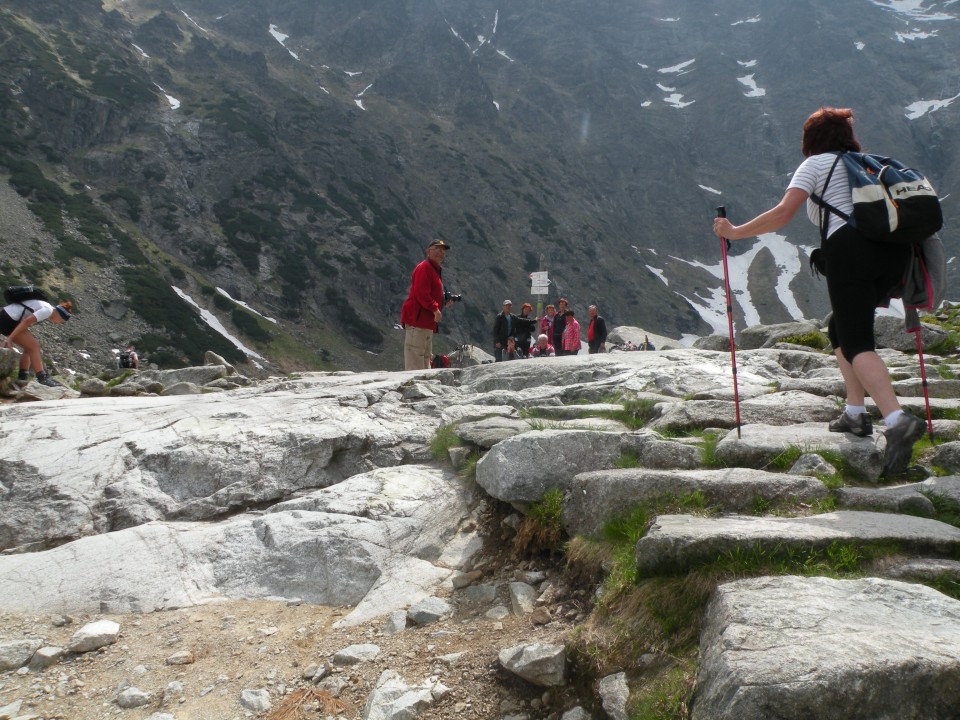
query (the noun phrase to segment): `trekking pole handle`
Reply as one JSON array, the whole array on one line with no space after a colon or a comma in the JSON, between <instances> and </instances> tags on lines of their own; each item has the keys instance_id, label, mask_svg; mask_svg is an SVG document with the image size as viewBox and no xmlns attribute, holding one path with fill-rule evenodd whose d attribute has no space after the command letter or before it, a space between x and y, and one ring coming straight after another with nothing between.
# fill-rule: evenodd
<instances>
[{"instance_id":1,"label":"trekking pole handle","mask_svg":"<svg viewBox=\"0 0 960 720\"><path fill-rule=\"evenodd\" d=\"M725 206L721 205L716 207L716 216L719 218L726 218L726 211ZM723 244L726 249L729 250L731 246L729 239L725 238L721 238Z\"/></svg>"}]
</instances>

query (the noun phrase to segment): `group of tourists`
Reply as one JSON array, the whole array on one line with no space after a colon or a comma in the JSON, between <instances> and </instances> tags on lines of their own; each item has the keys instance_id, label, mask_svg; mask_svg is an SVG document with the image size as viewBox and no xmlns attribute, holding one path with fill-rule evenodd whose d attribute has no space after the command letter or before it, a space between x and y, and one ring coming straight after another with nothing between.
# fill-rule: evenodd
<instances>
[{"instance_id":1,"label":"group of tourists","mask_svg":"<svg viewBox=\"0 0 960 720\"><path fill-rule=\"evenodd\" d=\"M556 304L547 304L543 317L537 318L530 303L523 304L519 315L512 314L512 300L504 300L501 312L496 316L493 327L494 357L496 362L533 357L549 357L580 354L582 347L582 327L566 298L560 298ZM607 331L605 321L599 314L596 305L590 305L588 309L588 320L586 334L588 354L606 352Z\"/></svg>"}]
</instances>

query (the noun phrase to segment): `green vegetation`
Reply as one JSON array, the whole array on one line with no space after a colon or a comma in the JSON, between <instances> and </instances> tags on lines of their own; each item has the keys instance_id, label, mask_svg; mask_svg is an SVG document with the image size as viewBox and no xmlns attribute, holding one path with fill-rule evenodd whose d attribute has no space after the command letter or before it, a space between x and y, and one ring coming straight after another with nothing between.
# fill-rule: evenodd
<instances>
[{"instance_id":1,"label":"green vegetation","mask_svg":"<svg viewBox=\"0 0 960 720\"><path fill-rule=\"evenodd\" d=\"M779 342L804 346L812 348L821 351L826 349L830 344L829 338L822 332L816 331L803 334L790 336L779 339Z\"/></svg>"},{"instance_id":2,"label":"green vegetation","mask_svg":"<svg viewBox=\"0 0 960 720\"><path fill-rule=\"evenodd\" d=\"M960 502L949 497L928 492L924 493L933 505L935 510L935 519L954 526L960 528Z\"/></svg>"},{"instance_id":3,"label":"green vegetation","mask_svg":"<svg viewBox=\"0 0 960 720\"><path fill-rule=\"evenodd\" d=\"M727 467L726 463L720 460L717 456L717 447L721 439L719 434L713 433L703 435L703 442L701 458L701 463L704 467L709 468L718 469Z\"/></svg>"},{"instance_id":4,"label":"green vegetation","mask_svg":"<svg viewBox=\"0 0 960 720\"><path fill-rule=\"evenodd\" d=\"M232 311L231 316L232 321L240 331L253 340L265 343L270 341L272 337L271 332L266 327L269 323L265 320L239 306L235 306Z\"/></svg>"},{"instance_id":5,"label":"green vegetation","mask_svg":"<svg viewBox=\"0 0 960 720\"><path fill-rule=\"evenodd\" d=\"M615 463L614 466L620 469L640 467L640 460L636 453L624 452L620 456Z\"/></svg>"},{"instance_id":6,"label":"green vegetation","mask_svg":"<svg viewBox=\"0 0 960 720\"><path fill-rule=\"evenodd\" d=\"M462 441L456 433L456 424L448 424L439 426L430 442L429 447L431 455L434 459L444 461L449 460L449 450L453 447L458 447L462 445Z\"/></svg>"},{"instance_id":7,"label":"green vegetation","mask_svg":"<svg viewBox=\"0 0 960 720\"><path fill-rule=\"evenodd\" d=\"M121 255L133 264L146 261L136 242L113 225L109 218L93 205L91 198L81 191L72 195L45 177L41 169L34 163L0 153L0 163L10 170L10 183L21 196L27 199L29 208L61 243L54 256L63 267L69 268L74 257L100 264L106 263L111 259L110 248L118 242ZM81 238L67 231L64 221L65 215L75 220Z\"/></svg>"},{"instance_id":8,"label":"green vegetation","mask_svg":"<svg viewBox=\"0 0 960 720\"><path fill-rule=\"evenodd\" d=\"M347 299L333 289L329 287L325 293L325 300L330 309L330 318L339 326L344 329L347 335L363 347L378 350L382 347L384 335L376 326L361 317Z\"/></svg>"},{"instance_id":9,"label":"green vegetation","mask_svg":"<svg viewBox=\"0 0 960 720\"><path fill-rule=\"evenodd\" d=\"M560 545L563 535L563 529L561 517L564 497L564 492L559 489L553 489L544 494L540 501L534 504L521 522L514 540L514 549L518 552L531 553L541 551L555 552L561 549Z\"/></svg>"},{"instance_id":10,"label":"green vegetation","mask_svg":"<svg viewBox=\"0 0 960 720\"><path fill-rule=\"evenodd\" d=\"M145 335L135 344L143 351L150 353L151 360L159 365L179 366L185 364L184 360L194 364L202 364L204 352L211 350L232 362L239 362L245 359L244 354L222 336L210 330L198 317L196 311L183 300L150 268L139 266L121 268L120 273L134 308L150 325L164 330L167 336ZM167 346L174 346L185 358L165 350Z\"/></svg>"},{"instance_id":11,"label":"green vegetation","mask_svg":"<svg viewBox=\"0 0 960 720\"><path fill-rule=\"evenodd\" d=\"M140 220L142 209L142 204L139 195L134 191L126 187L120 187L115 190L102 194L101 198L104 202L113 203L118 200L126 204L127 215L135 222Z\"/></svg>"},{"instance_id":12,"label":"green vegetation","mask_svg":"<svg viewBox=\"0 0 960 720\"><path fill-rule=\"evenodd\" d=\"M644 398L626 398L617 400L623 406L622 410L603 412L599 415L621 422L631 429L639 429L644 427L653 419L657 417L656 404L655 400Z\"/></svg>"}]
</instances>

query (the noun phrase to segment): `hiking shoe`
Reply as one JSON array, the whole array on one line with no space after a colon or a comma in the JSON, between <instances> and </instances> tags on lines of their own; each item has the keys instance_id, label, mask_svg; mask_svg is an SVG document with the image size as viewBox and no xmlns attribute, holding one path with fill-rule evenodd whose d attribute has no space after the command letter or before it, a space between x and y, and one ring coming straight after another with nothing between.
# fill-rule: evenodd
<instances>
[{"instance_id":1,"label":"hiking shoe","mask_svg":"<svg viewBox=\"0 0 960 720\"><path fill-rule=\"evenodd\" d=\"M61 384L53 378L46 372L36 373L36 382L42 385L50 387L61 387Z\"/></svg>"},{"instance_id":2,"label":"hiking shoe","mask_svg":"<svg viewBox=\"0 0 960 720\"><path fill-rule=\"evenodd\" d=\"M908 413L904 413L899 422L885 432L886 446L884 458L883 476L889 477L903 474L906 470L911 457L914 443L921 438L924 433L926 426L924 421Z\"/></svg>"},{"instance_id":3,"label":"hiking shoe","mask_svg":"<svg viewBox=\"0 0 960 720\"><path fill-rule=\"evenodd\" d=\"M850 416L844 410L838 418L830 422L828 426L829 431L834 432L849 432L859 437L865 437L873 434L873 429L871 416L867 413L863 413L856 416Z\"/></svg>"}]
</instances>

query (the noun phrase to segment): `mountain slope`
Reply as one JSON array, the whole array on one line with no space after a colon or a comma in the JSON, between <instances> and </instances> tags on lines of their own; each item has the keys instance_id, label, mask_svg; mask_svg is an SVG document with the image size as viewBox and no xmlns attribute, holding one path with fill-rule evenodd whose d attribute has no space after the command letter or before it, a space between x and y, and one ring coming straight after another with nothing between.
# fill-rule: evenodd
<instances>
[{"instance_id":1,"label":"mountain slope","mask_svg":"<svg viewBox=\"0 0 960 720\"><path fill-rule=\"evenodd\" d=\"M799 156L802 119L822 103L854 107L866 149L885 151L926 170L944 197L948 228L958 219L950 188L958 152L948 141L958 122L957 16L953 4L860 1L615 3L537 2L509 8L489 0L422 3L368 0L348 4L299 0L119 0L33 3L4 1L0 149L14 185L44 222L45 266L25 273L8 264L6 279L26 276L72 293L92 313L123 300L132 307L118 331L163 358L217 341L189 307L163 290L177 284L252 348L282 367L399 367L401 335L393 329L412 269L429 237L440 235L452 243L444 278L466 300L447 313L440 350L462 339L487 344L488 326L503 297L528 298L528 273L542 267L578 311L595 301L612 324L632 324L675 337L726 330L718 246L708 229L714 206L724 203L734 221L748 218L779 199ZM806 253L817 242L815 229L801 217L776 236L737 245L731 255L737 326L826 313L825 288L806 274ZM10 237L11 257L30 266L28 239ZM83 267L109 276L105 290L76 280ZM167 327L180 314L190 318L186 327ZM217 289L263 314L251 314Z\"/></svg>"}]
</instances>

